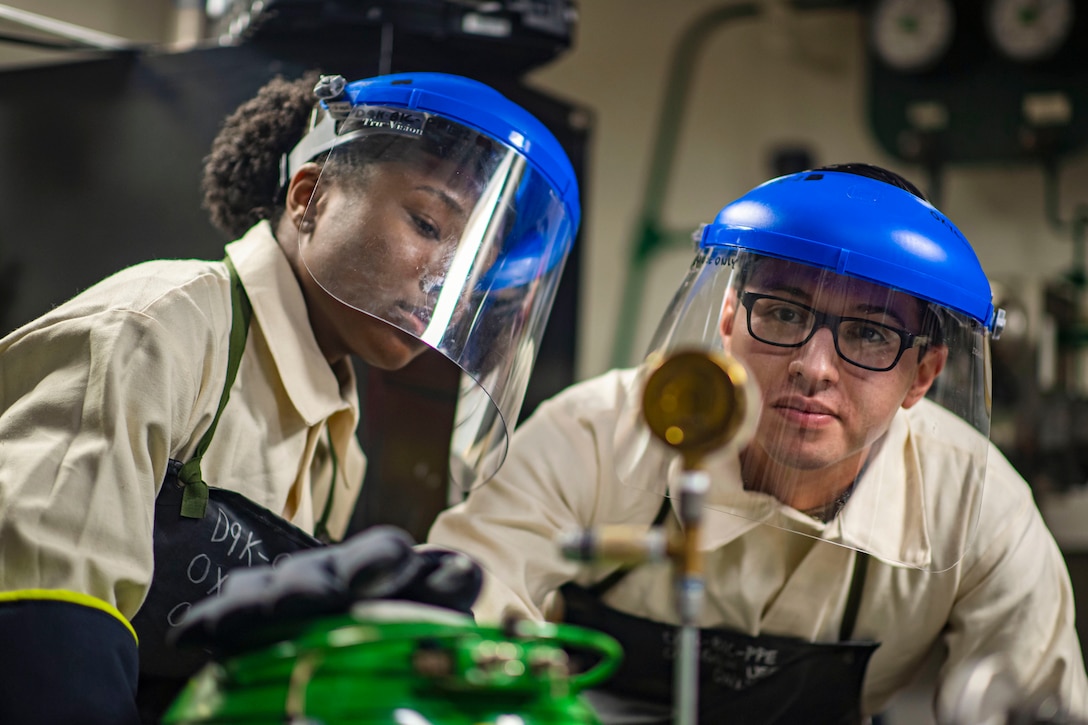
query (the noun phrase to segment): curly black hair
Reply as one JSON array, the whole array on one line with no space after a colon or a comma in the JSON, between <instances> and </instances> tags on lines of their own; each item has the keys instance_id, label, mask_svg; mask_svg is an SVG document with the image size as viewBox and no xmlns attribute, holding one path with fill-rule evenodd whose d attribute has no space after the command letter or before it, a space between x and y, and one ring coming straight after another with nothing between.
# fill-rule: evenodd
<instances>
[{"instance_id":1,"label":"curly black hair","mask_svg":"<svg viewBox=\"0 0 1088 725\"><path fill-rule=\"evenodd\" d=\"M284 210L280 174L281 158L292 150L305 133L317 102L313 89L321 74L312 70L293 82L276 77L259 90L255 97L245 102L226 118L205 160L202 185L204 206L209 212L212 223L232 239L240 236L259 221L267 219L275 226ZM489 138L436 116L427 122L427 132L422 140L379 134L349 144L323 172L323 178L342 183L358 182L365 179L356 172L377 161L414 161L422 155L448 160L464 167L472 179L485 180L502 155L502 146Z\"/></svg>"},{"instance_id":2,"label":"curly black hair","mask_svg":"<svg viewBox=\"0 0 1088 725\"><path fill-rule=\"evenodd\" d=\"M310 71L291 82L278 75L225 119L204 162L202 186L204 208L208 210L212 223L232 239L239 237L260 220L276 222L284 210L279 197L281 157L290 151L304 134L316 101L313 89L319 77L318 71Z\"/></svg>"}]
</instances>

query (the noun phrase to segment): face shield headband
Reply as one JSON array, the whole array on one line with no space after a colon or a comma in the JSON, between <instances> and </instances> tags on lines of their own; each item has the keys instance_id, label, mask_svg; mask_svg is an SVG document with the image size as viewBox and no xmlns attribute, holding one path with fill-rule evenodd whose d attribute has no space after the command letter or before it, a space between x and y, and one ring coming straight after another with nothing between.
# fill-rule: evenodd
<instances>
[{"instance_id":1,"label":"face shield headband","mask_svg":"<svg viewBox=\"0 0 1088 725\"><path fill-rule=\"evenodd\" d=\"M895 564L937 572L957 564L974 536L985 480L990 412L989 333L978 319L907 293L832 270L749 251L738 244L702 247L655 334L646 363L639 370L616 430L617 473L626 484L668 496L683 466L676 453L650 434L644 419L642 392L658 361L691 350L724 355L743 364L758 391L757 413L742 437L702 460L712 482L703 506L731 515L717 520L710 536L721 538L719 545L758 526L767 545L786 546L796 534L870 554Z\"/></svg>"},{"instance_id":2,"label":"face shield headband","mask_svg":"<svg viewBox=\"0 0 1088 725\"><path fill-rule=\"evenodd\" d=\"M385 106L357 105L346 111L328 112L284 162L285 177L290 179L307 162L321 166L306 218L317 220L312 230L299 228L300 259L320 287L343 305L396 328L392 346L411 340L429 346L459 367L462 376L451 444L451 478L464 489L487 481L505 458L509 425L516 421L539 344L577 226L563 192L516 146L438 114Z\"/></svg>"}]
</instances>

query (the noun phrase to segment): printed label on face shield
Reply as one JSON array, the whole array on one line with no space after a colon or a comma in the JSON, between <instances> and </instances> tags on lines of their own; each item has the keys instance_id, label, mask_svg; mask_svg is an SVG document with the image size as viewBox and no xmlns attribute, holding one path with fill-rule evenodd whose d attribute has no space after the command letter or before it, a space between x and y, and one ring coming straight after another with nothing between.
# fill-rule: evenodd
<instances>
[{"instance_id":1,"label":"printed label on face shield","mask_svg":"<svg viewBox=\"0 0 1088 725\"><path fill-rule=\"evenodd\" d=\"M704 252L699 252L692 261L691 268L697 268L707 264L711 266L723 266L731 268L736 267L736 258L733 254L728 256L722 255L716 255L708 260L709 253Z\"/></svg>"},{"instance_id":2,"label":"printed label on face shield","mask_svg":"<svg viewBox=\"0 0 1088 725\"><path fill-rule=\"evenodd\" d=\"M352 104L347 101L328 101L326 105L329 115L338 120L346 119L351 114L352 108Z\"/></svg>"},{"instance_id":3,"label":"printed label on face shield","mask_svg":"<svg viewBox=\"0 0 1088 725\"><path fill-rule=\"evenodd\" d=\"M352 129L373 128L411 136L421 136L426 119L426 114L399 109L367 107L356 107L352 113Z\"/></svg>"}]
</instances>

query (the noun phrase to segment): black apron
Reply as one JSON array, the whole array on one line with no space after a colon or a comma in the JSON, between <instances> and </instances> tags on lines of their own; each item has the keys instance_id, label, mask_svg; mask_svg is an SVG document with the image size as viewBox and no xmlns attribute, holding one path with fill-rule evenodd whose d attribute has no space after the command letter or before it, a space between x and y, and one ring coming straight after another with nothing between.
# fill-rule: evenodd
<instances>
[{"instance_id":1,"label":"black apron","mask_svg":"<svg viewBox=\"0 0 1088 725\"><path fill-rule=\"evenodd\" d=\"M839 643L812 643L797 638L767 635L753 637L725 628L700 629L699 639L698 722L734 725L855 725L861 724L860 701L863 680L870 657L880 644L866 641L851 641L868 563L868 554L857 555ZM601 596L631 570L620 570L588 589L569 583L560 588L565 601L564 622L608 633L620 643L626 655L617 672L601 686L601 693L587 692L587 698L596 706L605 725L624 722L663 725L673 722L673 666L679 646L680 628L623 613L602 603ZM671 507L667 498L654 522L661 526Z\"/></svg>"},{"instance_id":2,"label":"black apron","mask_svg":"<svg viewBox=\"0 0 1088 725\"><path fill-rule=\"evenodd\" d=\"M227 377L216 415L187 464L171 459L155 504L154 521L154 574L146 599L131 622L139 639L140 675L138 702L144 723L156 723L188 679L210 659L205 652L176 650L167 643L167 633L181 621L193 603L219 592L231 568L273 563L297 551L322 546L323 542L238 493L208 485L201 477L200 464L225 406L242 357L251 316L251 306L230 258L225 260L230 273L233 311Z\"/></svg>"}]
</instances>

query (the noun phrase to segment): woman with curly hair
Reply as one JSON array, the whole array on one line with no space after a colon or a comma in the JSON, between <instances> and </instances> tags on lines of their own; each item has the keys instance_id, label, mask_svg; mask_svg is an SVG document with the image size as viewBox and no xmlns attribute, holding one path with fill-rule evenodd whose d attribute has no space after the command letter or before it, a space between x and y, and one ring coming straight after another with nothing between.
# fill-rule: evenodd
<instances>
[{"instance_id":1,"label":"woman with curly hair","mask_svg":"<svg viewBox=\"0 0 1088 725\"><path fill-rule=\"evenodd\" d=\"M203 661L168 647L168 634L199 599L218 593L233 567L268 563L345 537L366 462L354 434L360 413L351 356L379 369L397 370L431 348L463 368L467 390L478 380L499 414L481 414L464 450L450 451L478 481L498 467L505 449L504 420L516 420L524 389L523 370L535 350L581 215L572 166L553 135L533 116L486 85L459 76L412 72L346 83L339 75L273 80L227 118L206 160L202 191L212 222L232 238L223 261L155 260L123 269L0 341L0 723L154 723L179 687Z\"/></svg>"}]
</instances>

